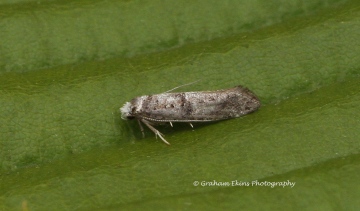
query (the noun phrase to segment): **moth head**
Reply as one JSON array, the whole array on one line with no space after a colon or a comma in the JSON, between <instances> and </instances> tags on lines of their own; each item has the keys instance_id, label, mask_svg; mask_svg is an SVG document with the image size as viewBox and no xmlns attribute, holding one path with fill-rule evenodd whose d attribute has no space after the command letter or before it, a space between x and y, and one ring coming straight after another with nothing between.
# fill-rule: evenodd
<instances>
[{"instance_id":1,"label":"moth head","mask_svg":"<svg viewBox=\"0 0 360 211\"><path fill-rule=\"evenodd\" d=\"M130 102L126 102L123 106L123 107L120 108L121 116L121 118L125 120L130 119L136 118L135 117L132 112L133 108L132 104Z\"/></svg>"}]
</instances>

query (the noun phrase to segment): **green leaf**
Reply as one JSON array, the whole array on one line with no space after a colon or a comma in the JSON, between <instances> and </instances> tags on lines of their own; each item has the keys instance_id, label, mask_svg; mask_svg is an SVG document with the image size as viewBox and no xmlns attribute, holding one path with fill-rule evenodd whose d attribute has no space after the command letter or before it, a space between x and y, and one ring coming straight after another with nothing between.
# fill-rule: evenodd
<instances>
[{"instance_id":1,"label":"green leaf","mask_svg":"<svg viewBox=\"0 0 360 211\"><path fill-rule=\"evenodd\" d=\"M360 163L359 149L360 103L360 3L352 0L342 5L335 1L328 1L332 8L315 1L304 2L303 8L270 2L265 13L263 5L245 1L241 11L254 11L254 13L235 12L238 5L231 1L212 5L204 1L174 5L177 10L166 10L171 4L158 7L161 2L121 1L92 2L80 0L76 6L70 1L62 3L56 1L39 6L29 3L2 6L0 21L4 43L0 45L1 57L0 66L0 210L99 210L176 208L181 209L264 209L295 208L348 210L359 206L359 192L358 178ZM158 126L172 145L167 147L148 130L143 140L136 121L125 121L120 118L119 107L132 98L140 95L161 93L174 87L198 80L202 81L190 86L183 87L178 91L213 90L230 87L241 84L248 87L258 95L262 103L260 110L245 117L208 124L196 124L194 130L185 124ZM23 30L17 37L11 36L31 12L41 19L31 22L38 24L31 32L54 29L55 34L30 34L23 44L16 44L24 34ZM103 20L113 16L119 7L128 9L128 31L112 28L107 33L104 29ZM80 34L70 30L57 22L73 27L70 20L75 20L77 14L80 19ZM296 182L294 187L258 186L256 182L269 185L285 181ZM90 32L94 32L78 42L64 44L65 36L71 41ZM125 35L107 46L102 45L113 38L116 32ZM31 50L28 43L41 43L54 43ZM123 48L118 45L119 39L128 39L128 46ZM168 30L180 30L165 38ZM243 186L232 186L233 181L242 182ZM167 19L158 14L165 11ZM249 28L243 28L249 18ZM88 40L99 41L97 46ZM16 10L24 12L16 16ZM162 22L173 24L172 28ZM142 25L141 20L150 21Z\"/></svg>"}]
</instances>

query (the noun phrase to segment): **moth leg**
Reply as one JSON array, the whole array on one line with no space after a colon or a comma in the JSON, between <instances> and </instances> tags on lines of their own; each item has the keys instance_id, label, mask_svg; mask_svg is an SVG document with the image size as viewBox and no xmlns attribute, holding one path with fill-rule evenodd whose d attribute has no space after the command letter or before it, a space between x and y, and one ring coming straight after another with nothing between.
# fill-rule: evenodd
<instances>
[{"instance_id":1,"label":"moth leg","mask_svg":"<svg viewBox=\"0 0 360 211\"><path fill-rule=\"evenodd\" d=\"M172 122L169 122L171 126L172 128L173 126Z\"/></svg>"},{"instance_id":2,"label":"moth leg","mask_svg":"<svg viewBox=\"0 0 360 211\"><path fill-rule=\"evenodd\" d=\"M153 127L149 121L142 119L141 118L141 122L142 122L151 130L155 133L156 137L159 136L165 144L170 145L170 143L166 141L163 137L164 135L158 131L158 130Z\"/></svg>"},{"instance_id":3,"label":"moth leg","mask_svg":"<svg viewBox=\"0 0 360 211\"><path fill-rule=\"evenodd\" d=\"M142 133L143 138L145 138L144 130L139 119L137 119L140 129Z\"/></svg>"},{"instance_id":4,"label":"moth leg","mask_svg":"<svg viewBox=\"0 0 360 211\"><path fill-rule=\"evenodd\" d=\"M189 122L190 126L193 128L194 128L192 124Z\"/></svg>"}]
</instances>

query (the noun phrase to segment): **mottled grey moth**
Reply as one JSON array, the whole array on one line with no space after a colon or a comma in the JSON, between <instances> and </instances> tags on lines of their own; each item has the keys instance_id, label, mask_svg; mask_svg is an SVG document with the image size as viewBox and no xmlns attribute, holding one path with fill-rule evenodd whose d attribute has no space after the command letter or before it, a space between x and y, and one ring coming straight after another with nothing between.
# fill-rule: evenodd
<instances>
[{"instance_id":1,"label":"mottled grey moth","mask_svg":"<svg viewBox=\"0 0 360 211\"><path fill-rule=\"evenodd\" d=\"M260 102L256 95L247 88L240 86L236 86L236 87L228 89L213 91L184 92L174 93L165 93L153 95L147 95L134 98L130 102L126 102L120 110L123 119L135 119L138 121L141 131L144 137L144 130L141 124L141 122L154 132L156 136L160 137L164 143L170 145L170 143L166 141L163 134L153 127L153 124L167 122L172 126L172 122L188 122L193 128L192 122L203 122L216 121L239 117L255 111L260 107Z\"/></svg>"}]
</instances>

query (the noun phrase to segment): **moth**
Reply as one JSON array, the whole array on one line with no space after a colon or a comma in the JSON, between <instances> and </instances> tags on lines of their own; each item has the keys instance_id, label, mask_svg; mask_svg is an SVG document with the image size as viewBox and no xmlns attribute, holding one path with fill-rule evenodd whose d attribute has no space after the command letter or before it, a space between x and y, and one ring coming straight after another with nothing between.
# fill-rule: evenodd
<instances>
[{"instance_id":1,"label":"moth","mask_svg":"<svg viewBox=\"0 0 360 211\"><path fill-rule=\"evenodd\" d=\"M192 128L193 127L192 122L203 122L216 121L240 117L257 110L260 106L260 102L258 98L253 92L246 88L240 85L233 88L213 91L184 92L170 93L167 92L153 95L146 95L134 98L130 102L126 102L120 110L122 119L136 119L140 127L143 137L144 137L144 130L141 123L145 124L153 133L154 131L156 137L159 136L164 143L170 145L170 143L165 140L164 135L155 128L154 125L160 123L169 123L172 127L174 122L188 122Z\"/></svg>"}]
</instances>

